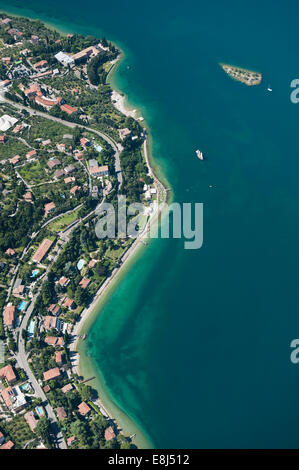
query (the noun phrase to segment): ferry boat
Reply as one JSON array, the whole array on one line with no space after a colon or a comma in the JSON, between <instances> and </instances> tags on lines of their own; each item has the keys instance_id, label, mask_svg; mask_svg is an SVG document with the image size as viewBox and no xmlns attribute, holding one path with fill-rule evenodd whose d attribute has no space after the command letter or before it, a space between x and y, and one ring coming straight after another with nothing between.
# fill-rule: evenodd
<instances>
[{"instance_id":1,"label":"ferry boat","mask_svg":"<svg viewBox=\"0 0 299 470\"><path fill-rule=\"evenodd\" d=\"M203 154L200 150L196 150L196 154L197 156L200 160L204 160L204 158Z\"/></svg>"}]
</instances>

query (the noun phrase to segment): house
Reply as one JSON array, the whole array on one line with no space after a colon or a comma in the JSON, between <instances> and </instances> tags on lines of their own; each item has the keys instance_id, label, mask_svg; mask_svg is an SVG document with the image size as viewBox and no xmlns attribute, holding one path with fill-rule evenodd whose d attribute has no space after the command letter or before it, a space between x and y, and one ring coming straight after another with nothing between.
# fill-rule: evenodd
<instances>
[{"instance_id":1,"label":"house","mask_svg":"<svg viewBox=\"0 0 299 470\"><path fill-rule=\"evenodd\" d=\"M55 361L58 365L62 365L63 363L63 356L61 351L56 351L55 354Z\"/></svg>"},{"instance_id":2,"label":"house","mask_svg":"<svg viewBox=\"0 0 299 470\"><path fill-rule=\"evenodd\" d=\"M57 317L51 316L47 315L49 316L45 316L44 321L44 327L46 330L57 329L59 332L62 328L62 322Z\"/></svg>"},{"instance_id":3,"label":"house","mask_svg":"<svg viewBox=\"0 0 299 470\"><path fill-rule=\"evenodd\" d=\"M95 46L91 46L73 55L72 57L75 63L81 62L86 60L92 57L94 57L100 53L103 52L104 49L99 45Z\"/></svg>"},{"instance_id":4,"label":"house","mask_svg":"<svg viewBox=\"0 0 299 470\"><path fill-rule=\"evenodd\" d=\"M97 199L99 194L99 190L98 186L93 186L92 188L92 192L91 194L92 198Z\"/></svg>"},{"instance_id":5,"label":"house","mask_svg":"<svg viewBox=\"0 0 299 470\"><path fill-rule=\"evenodd\" d=\"M76 440L75 436L72 436L68 438L67 441L67 445L70 446L76 441Z\"/></svg>"},{"instance_id":6,"label":"house","mask_svg":"<svg viewBox=\"0 0 299 470\"><path fill-rule=\"evenodd\" d=\"M1 450L9 450L13 448L14 446L14 444L11 440L1 446L0 449Z\"/></svg>"},{"instance_id":7,"label":"house","mask_svg":"<svg viewBox=\"0 0 299 470\"><path fill-rule=\"evenodd\" d=\"M123 128L125 129L119 129L119 134L121 139L124 140L124 138L131 134L131 131L127 128Z\"/></svg>"},{"instance_id":8,"label":"house","mask_svg":"<svg viewBox=\"0 0 299 470\"><path fill-rule=\"evenodd\" d=\"M7 79L0 82L0 88L4 88L8 86L10 84L10 80Z\"/></svg>"},{"instance_id":9,"label":"house","mask_svg":"<svg viewBox=\"0 0 299 470\"><path fill-rule=\"evenodd\" d=\"M82 188L81 187L76 185L77 186L75 186L70 189L70 193L73 195L75 195L77 191L78 191Z\"/></svg>"},{"instance_id":10,"label":"house","mask_svg":"<svg viewBox=\"0 0 299 470\"><path fill-rule=\"evenodd\" d=\"M42 145L45 146L50 145L51 144L51 140L49 139L42 141Z\"/></svg>"},{"instance_id":11,"label":"house","mask_svg":"<svg viewBox=\"0 0 299 470\"><path fill-rule=\"evenodd\" d=\"M86 278L82 278L82 279L79 284L82 289L86 289L90 283L90 280Z\"/></svg>"},{"instance_id":12,"label":"house","mask_svg":"<svg viewBox=\"0 0 299 470\"><path fill-rule=\"evenodd\" d=\"M60 106L60 108L61 110L69 115L71 115L75 113L77 113L78 110L77 109L66 104L64 104Z\"/></svg>"},{"instance_id":13,"label":"house","mask_svg":"<svg viewBox=\"0 0 299 470\"><path fill-rule=\"evenodd\" d=\"M27 48L21 51L22 56L23 55L26 57L30 55L31 51L31 50Z\"/></svg>"},{"instance_id":14,"label":"house","mask_svg":"<svg viewBox=\"0 0 299 470\"><path fill-rule=\"evenodd\" d=\"M32 99L36 97L37 96L43 96L43 93L41 87L38 83L32 83L29 88L25 89L24 90L24 94L30 99Z\"/></svg>"},{"instance_id":15,"label":"house","mask_svg":"<svg viewBox=\"0 0 299 470\"><path fill-rule=\"evenodd\" d=\"M115 438L116 436L115 434L112 426L109 426L109 427L105 429L105 437L106 441L109 441Z\"/></svg>"},{"instance_id":16,"label":"house","mask_svg":"<svg viewBox=\"0 0 299 470\"><path fill-rule=\"evenodd\" d=\"M60 370L57 366L56 368L51 369L43 373L44 381L47 381L60 378L61 376Z\"/></svg>"},{"instance_id":17,"label":"house","mask_svg":"<svg viewBox=\"0 0 299 470\"><path fill-rule=\"evenodd\" d=\"M64 179L64 183L67 184L71 183L72 182L76 181L76 178L74 177L68 177Z\"/></svg>"},{"instance_id":18,"label":"house","mask_svg":"<svg viewBox=\"0 0 299 470\"><path fill-rule=\"evenodd\" d=\"M71 299L67 297L64 302L63 307L71 309L73 309L77 306L76 305L73 299Z\"/></svg>"},{"instance_id":19,"label":"house","mask_svg":"<svg viewBox=\"0 0 299 470\"><path fill-rule=\"evenodd\" d=\"M88 267L92 269L93 268L94 268L97 263L97 260L93 259L89 262Z\"/></svg>"},{"instance_id":20,"label":"house","mask_svg":"<svg viewBox=\"0 0 299 470\"><path fill-rule=\"evenodd\" d=\"M91 408L85 403L87 402L82 402L78 407L79 413L83 416L84 416L88 415L91 410Z\"/></svg>"},{"instance_id":21,"label":"house","mask_svg":"<svg viewBox=\"0 0 299 470\"><path fill-rule=\"evenodd\" d=\"M96 159L90 159L88 163L89 163L89 167L91 168L99 165L98 164L98 163Z\"/></svg>"},{"instance_id":22,"label":"house","mask_svg":"<svg viewBox=\"0 0 299 470\"><path fill-rule=\"evenodd\" d=\"M61 421L66 418L67 418L67 414L64 408L63 407L59 407L55 409L57 416L57 417L59 421Z\"/></svg>"},{"instance_id":23,"label":"house","mask_svg":"<svg viewBox=\"0 0 299 470\"><path fill-rule=\"evenodd\" d=\"M47 393L51 390L50 386L48 385L47 385L43 387L44 392Z\"/></svg>"},{"instance_id":24,"label":"house","mask_svg":"<svg viewBox=\"0 0 299 470\"><path fill-rule=\"evenodd\" d=\"M57 169L54 173L54 178L57 179L59 178L65 174L64 170L61 169Z\"/></svg>"},{"instance_id":25,"label":"house","mask_svg":"<svg viewBox=\"0 0 299 470\"><path fill-rule=\"evenodd\" d=\"M52 158L54 159L50 159L47 163L48 167L51 169L52 169L56 166L61 164L60 160L56 159L58 158Z\"/></svg>"},{"instance_id":26,"label":"house","mask_svg":"<svg viewBox=\"0 0 299 470\"><path fill-rule=\"evenodd\" d=\"M35 70L39 70L44 69L48 67L48 63L47 60L42 60L33 65L33 67Z\"/></svg>"},{"instance_id":27,"label":"house","mask_svg":"<svg viewBox=\"0 0 299 470\"><path fill-rule=\"evenodd\" d=\"M12 132L15 134L16 134L23 130L24 129L24 125L22 124L18 124L20 125L16 125L13 130Z\"/></svg>"},{"instance_id":28,"label":"house","mask_svg":"<svg viewBox=\"0 0 299 470\"><path fill-rule=\"evenodd\" d=\"M56 206L54 202L51 202L44 205L45 216L47 217L50 214L55 211Z\"/></svg>"},{"instance_id":29,"label":"house","mask_svg":"<svg viewBox=\"0 0 299 470\"><path fill-rule=\"evenodd\" d=\"M69 166L68 164L68 166L64 168L64 172L67 174L69 174L77 170L76 169L71 163Z\"/></svg>"},{"instance_id":30,"label":"house","mask_svg":"<svg viewBox=\"0 0 299 470\"><path fill-rule=\"evenodd\" d=\"M77 150L75 150L74 153L74 158L79 161L82 161L83 159L83 152L81 152Z\"/></svg>"},{"instance_id":31,"label":"house","mask_svg":"<svg viewBox=\"0 0 299 470\"><path fill-rule=\"evenodd\" d=\"M11 57L4 57L2 58L1 59L1 60L4 64L8 66L9 64L10 66L11 61Z\"/></svg>"},{"instance_id":32,"label":"house","mask_svg":"<svg viewBox=\"0 0 299 470\"><path fill-rule=\"evenodd\" d=\"M59 279L58 283L59 283L61 287L65 287L69 284L70 280L70 279L64 276L63 276Z\"/></svg>"},{"instance_id":33,"label":"house","mask_svg":"<svg viewBox=\"0 0 299 470\"><path fill-rule=\"evenodd\" d=\"M5 253L6 255L11 256L15 256L16 253L13 249L9 248L8 248Z\"/></svg>"},{"instance_id":34,"label":"house","mask_svg":"<svg viewBox=\"0 0 299 470\"><path fill-rule=\"evenodd\" d=\"M61 310L59 305L57 304L51 304L49 308L48 309L49 312L56 316L58 316Z\"/></svg>"},{"instance_id":35,"label":"house","mask_svg":"<svg viewBox=\"0 0 299 470\"><path fill-rule=\"evenodd\" d=\"M5 440L4 436L2 432L0 432L0 445L2 445L3 444Z\"/></svg>"},{"instance_id":36,"label":"house","mask_svg":"<svg viewBox=\"0 0 299 470\"><path fill-rule=\"evenodd\" d=\"M41 245L40 245L32 259L33 259L34 262L39 263L40 263L51 247L53 243L52 241L48 239L44 239Z\"/></svg>"},{"instance_id":37,"label":"house","mask_svg":"<svg viewBox=\"0 0 299 470\"><path fill-rule=\"evenodd\" d=\"M45 340L44 341L45 343L54 347L57 347L64 346L64 339L62 337L46 336Z\"/></svg>"},{"instance_id":38,"label":"house","mask_svg":"<svg viewBox=\"0 0 299 470\"><path fill-rule=\"evenodd\" d=\"M26 192L24 196L25 201L28 202L32 202L32 193L30 192Z\"/></svg>"},{"instance_id":39,"label":"house","mask_svg":"<svg viewBox=\"0 0 299 470\"><path fill-rule=\"evenodd\" d=\"M81 138L80 141L80 142L83 147L87 147L90 146L90 142L89 140L85 138Z\"/></svg>"},{"instance_id":40,"label":"house","mask_svg":"<svg viewBox=\"0 0 299 470\"><path fill-rule=\"evenodd\" d=\"M73 390L73 388L72 384L69 384L65 385L65 386L61 388L61 391L65 394L72 390Z\"/></svg>"},{"instance_id":41,"label":"house","mask_svg":"<svg viewBox=\"0 0 299 470\"><path fill-rule=\"evenodd\" d=\"M40 38L36 35L31 35L31 41L33 44L37 44L39 42Z\"/></svg>"},{"instance_id":42,"label":"house","mask_svg":"<svg viewBox=\"0 0 299 470\"><path fill-rule=\"evenodd\" d=\"M36 427L38 423L38 420L36 419L34 414L33 411L30 411L25 414L24 413L24 418L27 423L29 426L32 432L34 432Z\"/></svg>"},{"instance_id":43,"label":"house","mask_svg":"<svg viewBox=\"0 0 299 470\"><path fill-rule=\"evenodd\" d=\"M12 28L8 30L7 33L12 36L15 37L19 37L17 36L21 37L23 34L15 28Z\"/></svg>"},{"instance_id":44,"label":"house","mask_svg":"<svg viewBox=\"0 0 299 470\"><path fill-rule=\"evenodd\" d=\"M20 159L20 157L21 156L17 155L15 156L8 161L13 165L17 165L15 164L19 163Z\"/></svg>"},{"instance_id":45,"label":"house","mask_svg":"<svg viewBox=\"0 0 299 470\"><path fill-rule=\"evenodd\" d=\"M14 287L13 291L13 295L20 296L22 296L24 294L25 290L25 286L21 284L16 287Z\"/></svg>"},{"instance_id":46,"label":"house","mask_svg":"<svg viewBox=\"0 0 299 470\"><path fill-rule=\"evenodd\" d=\"M58 144L57 145L57 149L61 152L65 152L66 148L66 144L62 143Z\"/></svg>"},{"instance_id":47,"label":"house","mask_svg":"<svg viewBox=\"0 0 299 470\"><path fill-rule=\"evenodd\" d=\"M0 379L6 378L4 379L6 379L8 383L12 383L16 381L16 376L14 372L13 367L10 365L8 365L0 369Z\"/></svg>"},{"instance_id":48,"label":"house","mask_svg":"<svg viewBox=\"0 0 299 470\"><path fill-rule=\"evenodd\" d=\"M30 151L26 154L26 158L29 159L37 155L37 151L36 150L32 150Z\"/></svg>"},{"instance_id":49,"label":"house","mask_svg":"<svg viewBox=\"0 0 299 470\"><path fill-rule=\"evenodd\" d=\"M8 18L4 18L6 19L1 19L0 22L1 25L6 25L12 22L12 19Z\"/></svg>"},{"instance_id":50,"label":"house","mask_svg":"<svg viewBox=\"0 0 299 470\"><path fill-rule=\"evenodd\" d=\"M90 168L90 174L95 177L104 176L108 176L109 174L109 170L108 165L103 165L105 166L94 166Z\"/></svg>"},{"instance_id":51,"label":"house","mask_svg":"<svg viewBox=\"0 0 299 470\"><path fill-rule=\"evenodd\" d=\"M4 144L7 140L7 138L5 134L1 134L3 135L0 135L0 144Z\"/></svg>"},{"instance_id":52,"label":"house","mask_svg":"<svg viewBox=\"0 0 299 470\"><path fill-rule=\"evenodd\" d=\"M51 109L53 106L57 105L61 102L61 98L51 99L46 98L43 96L36 96L35 98L35 102L40 105L47 109Z\"/></svg>"},{"instance_id":53,"label":"house","mask_svg":"<svg viewBox=\"0 0 299 470\"><path fill-rule=\"evenodd\" d=\"M13 306L6 306L4 309L3 320L4 318L4 323L8 328L12 328L16 319L16 308Z\"/></svg>"},{"instance_id":54,"label":"house","mask_svg":"<svg viewBox=\"0 0 299 470\"><path fill-rule=\"evenodd\" d=\"M12 411L16 413L23 409L27 404L27 402L25 396L21 391L19 387L13 387L9 386L1 391L1 395L3 399L6 406Z\"/></svg>"}]
</instances>

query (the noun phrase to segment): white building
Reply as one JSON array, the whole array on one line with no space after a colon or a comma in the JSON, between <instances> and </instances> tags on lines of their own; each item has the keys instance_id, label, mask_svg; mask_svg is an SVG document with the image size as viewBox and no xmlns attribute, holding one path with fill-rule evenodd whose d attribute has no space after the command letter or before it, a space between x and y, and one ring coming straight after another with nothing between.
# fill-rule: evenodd
<instances>
[{"instance_id":1,"label":"white building","mask_svg":"<svg viewBox=\"0 0 299 470\"><path fill-rule=\"evenodd\" d=\"M11 128L11 127L19 120L15 118L5 114L0 119L0 130L3 132L5 132Z\"/></svg>"},{"instance_id":2,"label":"white building","mask_svg":"<svg viewBox=\"0 0 299 470\"><path fill-rule=\"evenodd\" d=\"M69 55L62 51L61 51L55 55L55 57L61 64L65 66L70 65L74 65L75 62L73 58Z\"/></svg>"}]
</instances>

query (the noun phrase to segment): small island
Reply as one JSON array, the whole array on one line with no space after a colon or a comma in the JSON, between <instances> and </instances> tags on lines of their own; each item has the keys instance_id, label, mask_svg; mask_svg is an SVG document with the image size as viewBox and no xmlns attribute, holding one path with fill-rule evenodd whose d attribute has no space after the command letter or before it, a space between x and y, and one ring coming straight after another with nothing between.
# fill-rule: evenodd
<instances>
[{"instance_id":1,"label":"small island","mask_svg":"<svg viewBox=\"0 0 299 470\"><path fill-rule=\"evenodd\" d=\"M260 84L262 80L262 74L254 71L252 71L238 67L227 64L220 63L220 65L225 72L226 73L232 78L241 82L247 85L248 86L255 86Z\"/></svg>"}]
</instances>

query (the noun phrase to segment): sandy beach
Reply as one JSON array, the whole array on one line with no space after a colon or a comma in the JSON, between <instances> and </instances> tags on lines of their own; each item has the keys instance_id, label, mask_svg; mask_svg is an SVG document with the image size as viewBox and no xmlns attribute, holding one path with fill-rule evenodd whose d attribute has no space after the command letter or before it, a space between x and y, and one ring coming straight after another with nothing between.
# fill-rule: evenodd
<instances>
[{"instance_id":1,"label":"sandy beach","mask_svg":"<svg viewBox=\"0 0 299 470\"><path fill-rule=\"evenodd\" d=\"M126 97L117 91L113 89L111 97L112 102L116 109L120 111L123 114L131 117L136 118L137 109L128 109L128 107L126 107L125 100L126 102Z\"/></svg>"}]
</instances>

